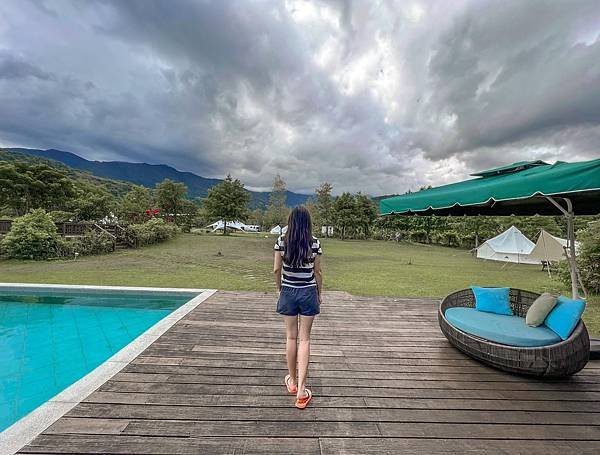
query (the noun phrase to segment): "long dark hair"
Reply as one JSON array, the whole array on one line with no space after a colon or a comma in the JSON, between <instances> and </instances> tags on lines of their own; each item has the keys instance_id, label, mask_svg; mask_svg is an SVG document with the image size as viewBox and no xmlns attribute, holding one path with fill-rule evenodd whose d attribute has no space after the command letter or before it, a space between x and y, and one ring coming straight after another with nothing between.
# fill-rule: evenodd
<instances>
[{"instance_id":1,"label":"long dark hair","mask_svg":"<svg viewBox=\"0 0 600 455\"><path fill-rule=\"evenodd\" d=\"M284 238L285 244L284 262L293 267L300 267L311 259L312 255L312 223L309 211L303 206L298 206L292 210L288 218L288 228Z\"/></svg>"}]
</instances>

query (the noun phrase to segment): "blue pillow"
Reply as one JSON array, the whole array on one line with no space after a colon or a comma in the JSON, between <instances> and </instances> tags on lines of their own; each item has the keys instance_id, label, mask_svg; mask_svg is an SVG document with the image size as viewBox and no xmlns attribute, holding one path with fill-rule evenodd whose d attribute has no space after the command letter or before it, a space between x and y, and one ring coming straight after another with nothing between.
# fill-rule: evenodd
<instances>
[{"instance_id":1,"label":"blue pillow","mask_svg":"<svg viewBox=\"0 0 600 455\"><path fill-rule=\"evenodd\" d=\"M475 306L476 310L481 311L512 316L513 312L510 303L509 294L510 288L491 288L471 287L471 288L475 297Z\"/></svg>"},{"instance_id":2,"label":"blue pillow","mask_svg":"<svg viewBox=\"0 0 600 455\"><path fill-rule=\"evenodd\" d=\"M582 300L573 300L561 295L557 301L556 305L546 318L544 324L558 335L564 340L568 339L580 320L585 308L585 302Z\"/></svg>"}]
</instances>

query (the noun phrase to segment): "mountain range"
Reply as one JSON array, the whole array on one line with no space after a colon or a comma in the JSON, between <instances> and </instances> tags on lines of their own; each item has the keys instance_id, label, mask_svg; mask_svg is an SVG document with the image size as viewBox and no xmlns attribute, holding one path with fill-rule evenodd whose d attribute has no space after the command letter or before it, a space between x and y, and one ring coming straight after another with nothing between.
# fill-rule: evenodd
<instances>
[{"instance_id":1,"label":"mountain range","mask_svg":"<svg viewBox=\"0 0 600 455\"><path fill-rule=\"evenodd\" d=\"M71 168L88 172L96 176L110 179L123 181L145 186L151 188L166 178L183 183L188 187L188 198L205 197L210 187L223 181L219 179L206 178L190 172L182 172L170 166L116 161L90 161L74 153L53 149L46 150L23 148L3 148L7 151L39 157L49 160L57 161ZM258 192L248 190L251 195L250 208L266 208L271 192ZM286 195L286 204L291 207L304 204L311 196L288 191Z\"/></svg>"}]
</instances>

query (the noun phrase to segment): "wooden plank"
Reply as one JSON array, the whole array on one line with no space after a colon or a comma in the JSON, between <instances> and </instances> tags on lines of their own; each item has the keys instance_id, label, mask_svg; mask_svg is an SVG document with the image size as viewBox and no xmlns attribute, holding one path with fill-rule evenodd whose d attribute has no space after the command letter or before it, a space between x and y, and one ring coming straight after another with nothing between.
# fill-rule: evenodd
<instances>
[{"instance_id":1,"label":"wooden plank","mask_svg":"<svg viewBox=\"0 0 600 455\"><path fill-rule=\"evenodd\" d=\"M333 365L334 369L336 364L344 364L354 368L369 366L371 368L379 370L394 369L405 365L414 366L462 366L486 369L490 371L497 371L465 356L461 356L454 359L444 357L436 359L430 357L385 359L371 358L364 358L358 359L321 356L316 357L310 356L311 367L319 368L319 364ZM205 365L207 361L220 362L225 365L229 362L248 362L250 367L267 362L273 362L280 366L285 362L285 355L283 351L278 355L265 356L249 354L227 353L186 353L170 351L154 351L151 345L138 360L154 362L148 359L166 359L170 362L177 362L182 365ZM583 371L588 374L591 370L587 368Z\"/></svg>"},{"instance_id":2,"label":"wooden plank","mask_svg":"<svg viewBox=\"0 0 600 455\"><path fill-rule=\"evenodd\" d=\"M432 353L414 352L408 350L401 352L396 352L385 355L353 355L350 351L343 354L339 351L335 353L311 352L311 363L330 362L337 362L344 361L348 363L387 364L403 364L407 362L411 364L425 363L430 364L436 364L449 362L473 365L477 363L460 352L451 350L446 353ZM159 348L155 346L150 346L144 355L189 358L217 358L221 356L236 358L253 358L259 361L268 360L284 359L285 353L284 349L266 351L258 349L249 350L241 348L237 349L230 347L223 349L212 349L208 348L187 350L182 349L178 350Z\"/></svg>"},{"instance_id":3,"label":"wooden plank","mask_svg":"<svg viewBox=\"0 0 600 455\"><path fill-rule=\"evenodd\" d=\"M576 389L559 391L555 390L544 391L532 390L513 390L509 387L502 391L497 388L467 389L461 387L456 389L436 388L408 388L360 387L356 386L348 387L322 387L313 385L312 390L319 396L380 397L458 398L546 400L555 400L600 401L600 392L587 392ZM100 391L138 392L166 394L188 393L209 394L238 394L281 395L283 386L248 385L243 387L237 385L181 383L145 383L111 380L100 387Z\"/></svg>"},{"instance_id":4,"label":"wooden plank","mask_svg":"<svg viewBox=\"0 0 600 455\"><path fill-rule=\"evenodd\" d=\"M342 367L335 370L311 369L311 378L334 380L353 378L354 379L370 379L394 381L406 380L472 382L519 382L551 384L560 384L560 386L573 386L575 382L553 381L542 381L533 379L524 379L511 375L492 372L472 372L468 373L438 372L429 373L424 371L412 372L379 372L376 376L373 371L360 371ZM135 380L138 376L141 382L145 382L141 374L147 375L160 375L167 376L165 380L179 382L173 377L183 377L187 376L194 377L209 376L216 377L220 376L233 377L239 376L244 377L258 377L264 379L266 384L273 380L279 383L287 372L280 364L278 369L254 368L199 367L163 365L159 366L147 365L128 365L116 379L121 380ZM600 384L600 376L582 376L577 379L577 384ZM161 382L160 376L156 376L156 382ZM255 367L262 366L254 363Z\"/></svg>"},{"instance_id":5,"label":"wooden plank","mask_svg":"<svg viewBox=\"0 0 600 455\"><path fill-rule=\"evenodd\" d=\"M569 393L574 390L570 383L550 382L516 382L511 380L507 381L499 377L496 381L482 380L476 380L476 378L464 378L460 380L438 379L425 377L421 379L413 378L402 379L342 377L338 378L333 378L318 376L311 376L308 381L312 386L333 387L396 388L411 389L415 388L415 380L418 380L418 388L486 390L516 390L561 391ZM283 375L256 376L246 375L237 376L227 375L180 374L144 373L124 373L120 372L113 377L113 381L141 383L199 384L231 385L248 386L278 386L283 387L282 379ZM581 382L577 386L578 391L600 392L600 384Z\"/></svg>"},{"instance_id":6,"label":"wooden plank","mask_svg":"<svg viewBox=\"0 0 600 455\"><path fill-rule=\"evenodd\" d=\"M457 424L453 422L443 423L392 423L383 422L377 424L383 436L392 437L445 439L450 438L479 439L483 437L494 439L556 440L579 440L600 441L600 427L580 425L539 425L535 424L520 425L491 424L480 422L476 425L468 424Z\"/></svg>"},{"instance_id":7,"label":"wooden plank","mask_svg":"<svg viewBox=\"0 0 600 455\"><path fill-rule=\"evenodd\" d=\"M472 439L396 438L319 438L322 455L344 454L349 455L383 455L410 454L416 455L429 454L454 454L458 453L481 454L528 454L563 455L567 453L590 454L597 454L600 450L600 443L593 441L551 441Z\"/></svg>"},{"instance_id":8,"label":"wooden plank","mask_svg":"<svg viewBox=\"0 0 600 455\"><path fill-rule=\"evenodd\" d=\"M344 363L338 363L330 365L320 363L311 365L310 371L311 377L343 378L349 376L362 379L377 377L388 379L452 380L459 381L463 380L482 381L540 382L540 379L520 377L488 368L468 367L411 366L400 366L381 370L376 367L360 365L351 366ZM172 364L132 363L122 370L125 373L191 374L256 376L267 377L283 377L288 371L281 362L222 362L215 367L206 361L203 366L191 365L183 365L178 361ZM544 383L558 383L575 385L581 383L600 383L600 375L581 373L573 381L553 380L543 380Z\"/></svg>"},{"instance_id":9,"label":"wooden plank","mask_svg":"<svg viewBox=\"0 0 600 455\"><path fill-rule=\"evenodd\" d=\"M206 406L253 407L276 407L291 408L292 400L289 395L285 394L260 396L252 395L220 395L198 394L156 394L134 393L104 392L96 391L83 402L97 403L164 405ZM363 398L349 397L326 397L320 396L318 400L311 403L311 407L363 407L367 406ZM582 402L573 402L579 404Z\"/></svg>"},{"instance_id":10,"label":"wooden plank","mask_svg":"<svg viewBox=\"0 0 600 455\"><path fill-rule=\"evenodd\" d=\"M367 407L380 408L443 410L528 411L550 411L566 413L581 412L589 412L600 413L600 402L594 401L542 401L499 399L492 400L460 398L456 399L438 398L393 398L333 397L319 396L311 403L311 407L318 408L328 407L343 408L363 408ZM286 395L216 395L181 393L175 394L159 394L104 392L96 391L84 401L94 403L180 405L192 406L277 407L290 408L290 398Z\"/></svg>"},{"instance_id":11,"label":"wooden plank","mask_svg":"<svg viewBox=\"0 0 600 455\"><path fill-rule=\"evenodd\" d=\"M63 417L45 430L45 434L74 434L78 433L83 434L92 434L115 435L121 434L129 424L129 420L121 419L87 418L89 419L75 419Z\"/></svg>"},{"instance_id":12,"label":"wooden plank","mask_svg":"<svg viewBox=\"0 0 600 455\"><path fill-rule=\"evenodd\" d=\"M158 437L128 436L124 435L108 437L104 435L52 434L43 434L18 453L32 453L95 454L119 454L160 455L177 453L187 455L210 454L274 454L291 453L305 455L316 455L320 454L319 442L317 438L282 438L277 436L265 438L209 437L196 438L192 437Z\"/></svg>"},{"instance_id":13,"label":"wooden plank","mask_svg":"<svg viewBox=\"0 0 600 455\"><path fill-rule=\"evenodd\" d=\"M124 434L132 435L173 436L192 436L196 437L207 436L240 436L263 437L275 436L285 438L291 437L298 438L306 438L327 436L332 437L365 437L381 435L377 422L320 422L300 420L296 421L270 421L266 420L256 421L175 421L164 419L160 420L132 420L125 430Z\"/></svg>"},{"instance_id":14,"label":"wooden plank","mask_svg":"<svg viewBox=\"0 0 600 455\"><path fill-rule=\"evenodd\" d=\"M395 409L387 408L310 408L301 413L289 405L291 400L288 400L288 406L284 408L278 407L241 407L173 405L169 406L158 405L150 406L135 404L109 404L83 403L68 413L68 417L120 419L131 419L142 418L146 419L189 420L206 421L210 420L269 421L299 421L382 422L425 422L438 423L453 422L457 424L466 423L478 424L479 422L513 424L560 425L571 425L575 422L579 425L600 426L600 412L552 412L508 411L496 410L492 413L488 411L472 410Z\"/></svg>"}]
</instances>

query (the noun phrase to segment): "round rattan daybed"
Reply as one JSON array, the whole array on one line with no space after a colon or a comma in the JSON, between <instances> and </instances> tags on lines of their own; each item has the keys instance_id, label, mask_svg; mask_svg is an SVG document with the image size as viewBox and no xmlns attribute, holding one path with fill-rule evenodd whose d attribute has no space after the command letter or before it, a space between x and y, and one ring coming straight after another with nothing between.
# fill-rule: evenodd
<instances>
[{"instance_id":1,"label":"round rattan daybed","mask_svg":"<svg viewBox=\"0 0 600 455\"><path fill-rule=\"evenodd\" d=\"M574 374L582 369L588 363L590 352L590 343L588 333L583 321L580 321L571 335L567 340L547 346L535 347L517 347L500 344L466 333L455 327L445 318L444 313L448 308L457 307L475 307L475 299L471 289L466 289L449 294L440 305L438 313L439 324L442 331L451 344L466 354L486 364L505 371L526 375L550 377L562 377ZM518 289L510 289L510 302L514 314L524 318L529 307L540 294Z\"/></svg>"}]
</instances>

